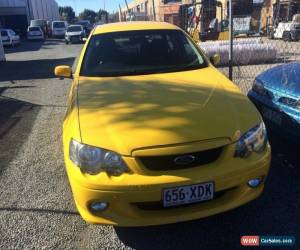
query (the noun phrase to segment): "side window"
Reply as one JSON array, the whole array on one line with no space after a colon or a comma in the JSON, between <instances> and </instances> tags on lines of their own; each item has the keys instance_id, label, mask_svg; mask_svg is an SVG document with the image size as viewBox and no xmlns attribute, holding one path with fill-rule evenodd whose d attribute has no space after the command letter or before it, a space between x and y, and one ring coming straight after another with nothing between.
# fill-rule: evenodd
<instances>
[{"instance_id":1,"label":"side window","mask_svg":"<svg viewBox=\"0 0 300 250\"><path fill-rule=\"evenodd\" d=\"M221 23L221 30L222 32L230 30L229 29L229 21L227 20L222 20Z\"/></svg>"},{"instance_id":2,"label":"side window","mask_svg":"<svg viewBox=\"0 0 300 250\"><path fill-rule=\"evenodd\" d=\"M15 34L16 33L12 30L9 30L10 35L14 36Z\"/></svg>"},{"instance_id":3,"label":"side window","mask_svg":"<svg viewBox=\"0 0 300 250\"><path fill-rule=\"evenodd\" d=\"M1 31L1 36L8 36L7 31Z\"/></svg>"}]
</instances>

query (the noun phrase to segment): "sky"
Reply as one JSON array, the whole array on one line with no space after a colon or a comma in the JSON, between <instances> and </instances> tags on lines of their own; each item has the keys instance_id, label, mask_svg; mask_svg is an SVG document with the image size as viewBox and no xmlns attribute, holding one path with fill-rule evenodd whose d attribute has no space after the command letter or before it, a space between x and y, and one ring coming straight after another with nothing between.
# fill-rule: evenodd
<instances>
[{"instance_id":1,"label":"sky","mask_svg":"<svg viewBox=\"0 0 300 250\"><path fill-rule=\"evenodd\" d=\"M125 6L125 0L56 0L59 6L71 6L77 14L84 10L85 8L87 9L91 9L97 12L100 8L103 9L105 8L108 12L118 11L119 7L118 7L121 3L121 7ZM128 3L132 1L128 0L127 0Z\"/></svg>"}]
</instances>

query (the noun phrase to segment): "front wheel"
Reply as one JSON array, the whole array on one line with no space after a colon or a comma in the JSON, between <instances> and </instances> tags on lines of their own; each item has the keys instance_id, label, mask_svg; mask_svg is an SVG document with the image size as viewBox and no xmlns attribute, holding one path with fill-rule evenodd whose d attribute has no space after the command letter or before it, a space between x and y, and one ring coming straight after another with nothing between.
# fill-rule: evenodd
<instances>
[{"instance_id":1,"label":"front wheel","mask_svg":"<svg viewBox=\"0 0 300 250\"><path fill-rule=\"evenodd\" d=\"M270 31L268 35L268 38L272 40L275 39L274 33L276 33L274 31Z\"/></svg>"},{"instance_id":2,"label":"front wheel","mask_svg":"<svg viewBox=\"0 0 300 250\"><path fill-rule=\"evenodd\" d=\"M283 36L283 41L287 42L291 42L292 40L292 39L291 35L289 31L284 31Z\"/></svg>"}]
</instances>

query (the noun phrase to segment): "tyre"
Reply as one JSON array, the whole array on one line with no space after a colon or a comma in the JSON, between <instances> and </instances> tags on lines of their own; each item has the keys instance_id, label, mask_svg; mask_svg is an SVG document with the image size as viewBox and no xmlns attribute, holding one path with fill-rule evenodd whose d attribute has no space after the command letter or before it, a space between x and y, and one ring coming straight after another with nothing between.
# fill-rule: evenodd
<instances>
[{"instance_id":1,"label":"tyre","mask_svg":"<svg viewBox=\"0 0 300 250\"><path fill-rule=\"evenodd\" d=\"M289 31L284 31L283 36L283 41L288 42L292 41L292 39L291 35Z\"/></svg>"},{"instance_id":2,"label":"tyre","mask_svg":"<svg viewBox=\"0 0 300 250\"><path fill-rule=\"evenodd\" d=\"M64 42L68 45L70 43L67 41Z\"/></svg>"},{"instance_id":3,"label":"tyre","mask_svg":"<svg viewBox=\"0 0 300 250\"><path fill-rule=\"evenodd\" d=\"M275 38L274 35L274 31L270 31L268 35L268 38L272 40Z\"/></svg>"}]
</instances>

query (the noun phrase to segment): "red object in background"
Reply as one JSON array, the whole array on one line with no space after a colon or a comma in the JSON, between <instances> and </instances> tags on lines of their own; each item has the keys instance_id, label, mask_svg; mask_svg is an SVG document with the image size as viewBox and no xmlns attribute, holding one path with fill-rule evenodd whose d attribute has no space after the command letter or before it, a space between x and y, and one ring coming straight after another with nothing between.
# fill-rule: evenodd
<instances>
[{"instance_id":1,"label":"red object in background","mask_svg":"<svg viewBox=\"0 0 300 250\"><path fill-rule=\"evenodd\" d=\"M166 5L160 6L160 10L163 15L172 14L178 14L180 9L181 4L172 4L170 5Z\"/></svg>"},{"instance_id":2,"label":"red object in background","mask_svg":"<svg viewBox=\"0 0 300 250\"><path fill-rule=\"evenodd\" d=\"M242 236L240 242L242 246L259 246L260 244L260 237L258 236Z\"/></svg>"},{"instance_id":3,"label":"red object in background","mask_svg":"<svg viewBox=\"0 0 300 250\"><path fill-rule=\"evenodd\" d=\"M198 16L194 16L193 18L193 22L196 23L198 23L200 19Z\"/></svg>"}]
</instances>

